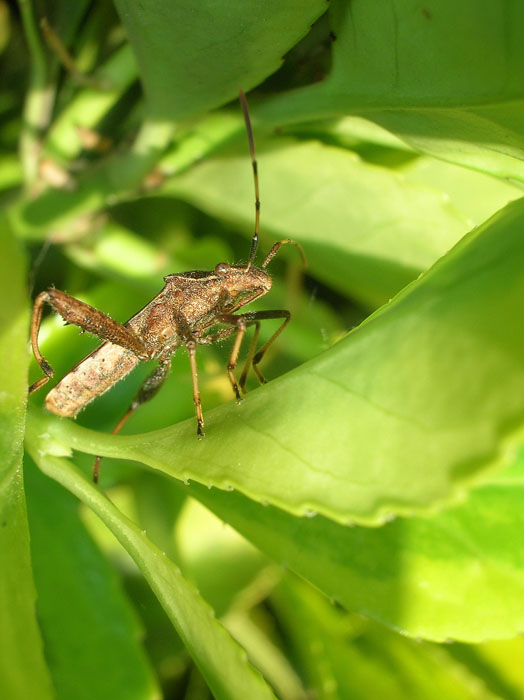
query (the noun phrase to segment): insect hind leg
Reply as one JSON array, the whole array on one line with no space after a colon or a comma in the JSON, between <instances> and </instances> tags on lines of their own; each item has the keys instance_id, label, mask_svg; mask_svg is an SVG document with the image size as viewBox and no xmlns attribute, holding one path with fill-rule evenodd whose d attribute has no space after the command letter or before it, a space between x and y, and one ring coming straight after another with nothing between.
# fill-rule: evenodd
<instances>
[{"instance_id":1,"label":"insect hind leg","mask_svg":"<svg viewBox=\"0 0 524 700\"><path fill-rule=\"evenodd\" d=\"M243 369L238 383L243 393L247 393L246 384L247 378L249 370L252 365L253 360L258 342L260 331L260 321L255 321L255 330L252 338L247 357L245 361ZM261 383L265 383L264 379Z\"/></svg>"},{"instance_id":2,"label":"insect hind leg","mask_svg":"<svg viewBox=\"0 0 524 700\"><path fill-rule=\"evenodd\" d=\"M141 339L134 333L132 329L117 322L108 315L81 301L61 291L51 288L37 295L34 303L31 327L31 342L35 357L45 376L35 382L29 389L30 395L47 383L54 376L54 370L45 359L40 351L38 344L38 335L41 324L44 304L48 303L66 322L77 326L83 330L93 334L105 341L109 341L132 351L142 360L150 359L147 350Z\"/></svg>"},{"instance_id":3,"label":"insect hind leg","mask_svg":"<svg viewBox=\"0 0 524 700\"><path fill-rule=\"evenodd\" d=\"M156 368L147 377L140 387L135 397L124 415L112 431L113 436L118 434L131 416L142 404L148 402L156 395L163 385L169 374L171 365L170 358L160 360ZM93 482L98 483L100 468L101 456L96 456L93 468Z\"/></svg>"},{"instance_id":4,"label":"insect hind leg","mask_svg":"<svg viewBox=\"0 0 524 700\"><path fill-rule=\"evenodd\" d=\"M38 344L38 335L41 324L44 304L48 301L48 292L42 292L35 299L31 324L31 342L34 355L45 376L35 382L29 387L28 394L30 395L47 383L54 375L54 370L45 359L40 351Z\"/></svg>"}]
</instances>

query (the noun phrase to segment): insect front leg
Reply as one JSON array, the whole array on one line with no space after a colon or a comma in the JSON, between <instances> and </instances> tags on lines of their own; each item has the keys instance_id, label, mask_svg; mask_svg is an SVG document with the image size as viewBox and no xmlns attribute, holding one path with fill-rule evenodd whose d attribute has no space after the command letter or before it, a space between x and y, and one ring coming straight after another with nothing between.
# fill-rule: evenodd
<instances>
[{"instance_id":1,"label":"insect front leg","mask_svg":"<svg viewBox=\"0 0 524 700\"><path fill-rule=\"evenodd\" d=\"M282 324L258 351L254 356L251 362L251 365L261 384L262 383L266 383L266 381L259 369L258 365L269 348L282 332L291 319L291 313L287 310L267 310L269 311L252 312L258 321L265 320L282 318L284 319ZM250 366L248 364L243 373L245 372L244 383Z\"/></svg>"},{"instance_id":2,"label":"insect front leg","mask_svg":"<svg viewBox=\"0 0 524 700\"><path fill-rule=\"evenodd\" d=\"M51 288L38 295L34 303L31 327L31 342L35 357L45 376L30 386L29 394L33 393L47 383L54 374L54 370L45 359L39 349L38 342L38 336L42 318L44 304L48 303L56 313L60 314L65 321L97 336L102 340L109 341L132 351L142 360L149 359L149 354L142 340L129 328L117 322L108 315L81 301L61 291Z\"/></svg>"},{"instance_id":3,"label":"insect front leg","mask_svg":"<svg viewBox=\"0 0 524 700\"><path fill-rule=\"evenodd\" d=\"M247 312L243 314L221 314L216 316L216 322L231 324L238 330L227 368L229 377L238 403L241 399L240 387L245 394L245 385L249 368L252 367L261 383L267 383L257 366L268 349L289 322L291 317L290 312L286 310L269 310L263 311ZM256 326L254 335L243 371L238 384L234 374L242 341L244 337L246 328L252 325ZM260 321L283 318L283 323L255 355L256 344L258 340L260 327Z\"/></svg>"},{"instance_id":4,"label":"insect front leg","mask_svg":"<svg viewBox=\"0 0 524 700\"><path fill-rule=\"evenodd\" d=\"M149 401L156 395L163 385L169 374L171 366L171 355L167 358L161 359L156 367L151 374L149 374L141 386L126 412L119 422L112 431L113 436L118 434L132 414L143 404ZM94 463L93 470L93 481L98 484L101 457L97 456Z\"/></svg>"},{"instance_id":5,"label":"insect front leg","mask_svg":"<svg viewBox=\"0 0 524 700\"><path fill-rule=\"evenodd\" d=\"M237 333L227 369L229 378L231 382L236 399L239 404L242 400L242 396L240 395L239 386L234 375L234 370L236 367L238 356L246 328L250 324L245 322L242 316L236 316L233 314L223 314L216 318L216 322L225 323L234 323L233 327L222 330L214 334L197 338L198 344L211 344L229 337L235 333ZM222 320L225 318L234 319L234 321Z\"/></svg>"},{"instance_id":6,"label":"insect front leg","mask_svg":"<svg viewBox=\"0 0 524 700\"><path fill-rule=\"evenodd\" d=\"M260 321L256 321L255 325L255 329L251 343L249 349L239 381L239 385L243 393L246 393L246 383L249 370L252 364L258 342L260 331Z\"/></svg>"},{"instance_id":7,"label":"insect front leg","mask_svg":"<svg viewBox=\"0 0 524 700\"><path fill-rule=\"evenodd\" d=\"M228 314L231 320L224 321L222 315L218 320L222 322L233 322L237 330L237 332L227 367L228 375L238 404L242 401L242 397L240 391L234 372L236 368L238 360L238 357L247 326L251 324L246 324L245 316L243 315L236 317Z\"/></svg>"}]
</instances>

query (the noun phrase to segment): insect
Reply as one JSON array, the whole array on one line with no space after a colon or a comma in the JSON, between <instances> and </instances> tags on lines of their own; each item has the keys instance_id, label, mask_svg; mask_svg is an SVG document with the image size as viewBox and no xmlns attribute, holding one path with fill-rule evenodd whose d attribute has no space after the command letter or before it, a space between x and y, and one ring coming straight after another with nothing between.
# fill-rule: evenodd
<instances>
[{"instance_id":1,"label":"insect","mask_svg":"<svg viewBox=\"0 0 524 700\"><path fill-rule=\"evenodd\" d=\"M137 408L157 394L169 374L171 358L179 347L185 346L189 355L198 439L204 437L204 421L199 390L196 357L197 346L214 343L235 335L227 370L237 403L242 400L241 391L245 393L248 373L251 367L262 384L265 380L258 366L268 349L290 321L290 312L284 309L234 313L269 292L272 283L266 268L283 244L296 245L305 266L305 256L301 245L292 239L284 239L274 244L259 267L254 265L259 240L260 204L257 164L252 130L245 95L240 90L240 100L247 130L255 188L255 228L247 265L232 265L220 261L211 272L196 270L164 276L165 286L156 297L124 324L119 323L103 312L55 288L50 288L38 295L34 303L31 327L31 339L34 355L45 375L29 387L29 395L44 386L55 372L39 350L38 339L44 305L49 304L66 322L94 335L104 342L72 368L48 394L45 401L46 408L60 417L74 417L92 401L112 387L142 361L157 360L157 365L140 387L128 409L112 432L117 434ZM247 328L254 325L255 329L243 370L238 382L235 373L240 349ZM261 320L282 319L282 323L264 345L257 350ZM100 460L97 456L93 471L93 480L98 483Z\"/></svg>"}]
</instances>

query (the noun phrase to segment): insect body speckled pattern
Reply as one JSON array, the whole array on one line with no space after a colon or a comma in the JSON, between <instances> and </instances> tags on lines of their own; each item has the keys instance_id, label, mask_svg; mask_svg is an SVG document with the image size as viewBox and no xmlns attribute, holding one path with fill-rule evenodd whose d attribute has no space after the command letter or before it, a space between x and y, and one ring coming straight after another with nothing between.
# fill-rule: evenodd
<instances>
[{"instance_id":1,"label":"insect body speckled pattern","mask_svg":"<svg viewBox=\"0 0 524 700\"><path fill-rule=\"evenodd\" d=\"M258 244L260 206L257 167L252 132L245 97L241 91L240 97L247 128L255 183L256 219L249 260L246 265L230 265L224 262L218 263L213 271L192 271L168 275L164 278L165 286L159 294L125 324L121 324L99 310L61 291L51 288L38 295L35 301L31 329L31 337L34 354L45 375L30 387L29 393L36 391L52 377L55 372L39 351L38 336L44 304L48 303L67 322L95 335L105 342L77 364L46 396L46 408L59 416L74 417L86 406L128 374L141 361L156 360L158 364L142 385L127 411L113 431L117 433L136 409L158 392L169 373L171 358L179 347L186 346L190 360L198 438L203 437L204 420L201 407L196 360L197 345L208 345L236 334L227 369L236 400L240 401L250 367L262 382L266 381L257 366L267 350L291 319L288 310L251 311L235 314L238 310L267 293L271 287L271 278L265 269L282 244L291 244L297 246L305 264L302 247L295 240L285 239L274 244L259 268L254 265ZM255 325L255 330L243 371L238 382L234 373L246 327ZM268 319L282 319L281 325L263 346L257 351L260 322ZM100 459L96 458L93 479L98 480ZM213 332L216 325L227 326Z\"/></svg>"}]
</instances>

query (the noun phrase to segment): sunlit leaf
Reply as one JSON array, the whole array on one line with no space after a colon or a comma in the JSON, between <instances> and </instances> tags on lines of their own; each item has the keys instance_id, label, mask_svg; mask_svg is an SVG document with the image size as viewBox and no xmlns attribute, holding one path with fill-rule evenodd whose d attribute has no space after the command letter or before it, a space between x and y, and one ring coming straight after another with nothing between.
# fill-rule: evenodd
<instances>
[{"instance_id":1,"label":"sunlit leaf","mask_svg":"<svg viewBox=\"0 0 524 700\"><path fill-rule=\"evenodd\" d=\"M196 441L194 420L152 433L117 438L89 432L69 422L34 414L34 419L59 440L84 451L140 461L179 479L192 479L222 488L235 488L258 501L266 501L298 515L319 512L342 522L378 523L395 513L411 514L462 497L467 484L504 463L506 443L524 420L524 331L521 310L524 298L522 227L524 220L524 200L516 201L466 238L421 278L328 351L248 396L242 406L226 405L207 413L207 439Z\"/></svg>"},{"instance_id":2,"label":"sunlit leaf","mask_svg":"<svg viewBox=\"0 0 524 700\"><path fill-rule=\"evenodd\" d=\"M398 519L379 528L345 527L321 517L299 519L270 506L264 507L238 494L229 494L192 484L187 490L277 562L306 578L330 598L352 611L371 617L409 636L439 641L454 639L477 642L489 639L509 638L522 633L524 626L524 580L522 576L523 557L521 543L524 519L521 457L518 479L500 480L471 492L466 502L431 517Z\"/></svg>"},{"instance_id":3,"label":"sunlit leaf","mask_svg":"<svg viewBox=\"0 0 524 700\"><path fill-rule=\"evenodd\" d=\"M283 3L276 0L262 2L240 0L218 3L213 0L202 0L196 4L190 0L174 3L167 0L151 0L146 4L131 0L116 0L116 5L126 29L138 62L150 115L157 119L180 119L220 105L236 97L240 87L246 90L259 83L281 65L283 55L309 31L310 26L328 7L327 0L298 0Z\"/></svg>"},{"instance_id":4,"label":"sunlit leaf","mask_svg":"<svg viewBox=\"0 0 524 700\"><path fill-rule=\"evenodd\" d=\"M286 576L270 597L276 607L298 655L301 667L309 681L309 685L322 700L337 700L342 697L366 700L371 696L386 697L391 700L402 700L408 696L436 700L444 697L448 700L478 700L478 678L465 664L459 664L449 652L450 648L408 639L360 617L349 614L296 577Z\"/></svg>"},{"instance_id":5,"label":"sunlit leaf","mask_svg":"<svg viewBox=\"0 0 524 700\"><path fill-rule=\"evenodd\" d=\"M523 44L520 39L524 25L524 8L520 0L511 0L506 3L492 3L487 0L466 0L457 5L453 0L434 0L418 5L406 0L396 0L386 7L380 0L359 0L349 3L340 1L332 4L331 26L336 39L333 45L333 64L331 73L324 82L273 97L260 111L260 118L275 124L352 114L366 117L391 131L414 147L432 155L502 177L524 178L523 67Z\"/></svg>"}]
</instances>

